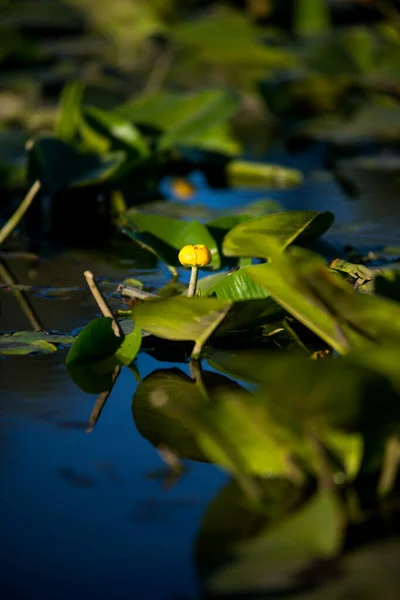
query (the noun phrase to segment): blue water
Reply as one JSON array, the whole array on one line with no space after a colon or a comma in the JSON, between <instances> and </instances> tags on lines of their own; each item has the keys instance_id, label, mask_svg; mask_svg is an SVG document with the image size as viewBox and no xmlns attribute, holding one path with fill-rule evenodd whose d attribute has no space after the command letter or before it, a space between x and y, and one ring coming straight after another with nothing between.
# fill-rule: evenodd
<instances>
[{"instance_id":1,"label":"blue water","mask_svg":"<svg viewBox=\"0 0 400 600\"><path fill-rule=\"evenodd\" d=\"M206 507L227 479L227 475L212 465L190 463L187 474L172 489L164 490L161 479L156 477L163 464L155 449L136 431L131 413L131 402L137 385L130 370L123 370L94 431L89 434L84 430L96 397L80 392L69 378L63 366L64 353L49 356L0 359L1 392L0 401L0 554L2 598L6 600L71 600L90 599L187 600L199 597L192 551L192 545ZM327 238L336 244L354 243L399 244L399 210L386 215L384 197L377 202L347 200L329 175L320 171L320 165L312 154L302 159L307 183L299 189L284 191L231 191L211 192L205 188L199 176L193 175L198 188L195 201L217 209L235 208L260 198L274 198L290 209L333 210L337 223ZM70 331L87 323L96 313L90 294L82 288L82 272L89 264L84 257L67 271L72 259L65 257L62 269L58 261L45 263L39 274L38 283L54 287L72 285L78 288L68 299L56 301L34 296L33 302L46 327ZM10 294L0 291L3 309L0 318L0 329L26 328L27 324ZM97 275L109 275L115 278L139 274L132 266L127 274L124 265L112 268L98 260L93 268ZM164 365L145 355L140 355L137 362L141 377ZM278 152L274 160L289 164L295 160ZM20 282L29 283L28 273L21 268ZM162 271L157 277L159 282L168 275ZM380 202L381 218L375 213Z\"/></svg>"}]
</instances>

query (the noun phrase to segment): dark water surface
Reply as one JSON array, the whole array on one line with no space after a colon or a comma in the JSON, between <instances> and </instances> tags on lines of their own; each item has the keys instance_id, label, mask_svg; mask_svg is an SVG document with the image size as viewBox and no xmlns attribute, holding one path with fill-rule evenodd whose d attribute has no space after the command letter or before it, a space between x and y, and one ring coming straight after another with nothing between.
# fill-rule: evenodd
<instances>
[{"instance_id":1,"label":"dark water surface","mask_svg":"<svg viewBox=\"0 0 400 600\"><path fill-rule=\"evenodd\" d=\"M137 385L131 372L124 369L94 431L89 435L84 429L96 398L80 391L69 378L63 365L65 352L46 356L0 358L0 533L1 597L6 600L25 599L137 598L143 600L184 600L198 597L195 568L192 556L192 545L206 507L227 479L225 474L213 466L192 463L186 476L173 489L163 490L161 473L163 465L156 451L136 430L131 413L131 402ZM302 189L290 191L226 191L215 193L200 189L194 201L206 203L209 207L227 209L240 206L259 198L274 198L290 209L301 208L333 211L337 223L327 238L334 243L360 245L400 245L400 211L397 198L364 196L354 201L348 201L327 174L314 171L315 160L311 155L302 161L307 180ZM66 288L58 301L54 299L55 291L32 293L32 301L45 327L69 332L87 323L97 312L81 273L87 268L117 281L129 275L140 278L143 274L132 266L112 264L99 257L71 253L43 263L34 282L38 286ZM12 294L0 290L1 311L0 331L29 327ZM142 378L154 369L173 365L158 362L147 355L140 355L137 362ZM26 266L9 261L21 283L30 283ZM145 274L145 279L158 285L167 280L167 272ZM290 159L277 155L274 160L288 163ZM328 598L345 597L339 593Z\"/></svg>"}]
</instances>

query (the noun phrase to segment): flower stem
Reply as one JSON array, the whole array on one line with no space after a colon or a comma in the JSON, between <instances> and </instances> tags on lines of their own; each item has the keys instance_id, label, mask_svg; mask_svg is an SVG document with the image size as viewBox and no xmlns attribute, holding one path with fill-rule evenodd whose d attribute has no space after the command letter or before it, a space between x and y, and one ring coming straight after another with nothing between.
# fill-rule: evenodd
<instances>
[{"instance_id":1,"label":"flower stem","mask_svg":"<svg viewBox=\"0 0 400 600\"><path fill-rule=\"evenodd\" d=\"M187 297L191 297L195 296L196 292L197 283L198 275L198 268L197 266L193 266L191 272L191 273Z\"/></svg>"}]
</instances>

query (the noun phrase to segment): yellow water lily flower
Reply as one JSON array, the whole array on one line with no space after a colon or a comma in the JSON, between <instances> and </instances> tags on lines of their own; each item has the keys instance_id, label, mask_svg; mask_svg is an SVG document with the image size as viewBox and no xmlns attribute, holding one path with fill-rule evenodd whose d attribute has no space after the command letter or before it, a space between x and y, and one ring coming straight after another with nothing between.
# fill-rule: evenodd
<instances>
[{"instance_id":1,"label":"yellow water lily flower","mask_svg":"<svg viewBox=\"0 0 400 600\"><path fill-rule=\"evenodd\" d=\"M195 245L187 245L182 248L178 256L180 263L184 266L199 267L203 267L207 266L211 263L212 259L212 255L210 251L207 246L200 244Z\"/></svg>"}]
</instances>

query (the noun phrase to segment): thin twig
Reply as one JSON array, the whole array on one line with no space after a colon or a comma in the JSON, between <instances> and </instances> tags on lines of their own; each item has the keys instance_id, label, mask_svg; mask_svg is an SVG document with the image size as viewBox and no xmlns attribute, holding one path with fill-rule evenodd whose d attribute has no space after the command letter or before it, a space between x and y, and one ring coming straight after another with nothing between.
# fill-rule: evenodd
<instances>
[{"instance_id":1,"label":"thin twig","mask_svg":"<svg viewBox=\"0 0 400 600\"><path fill-rule=\"evenodd\" d=\"M9 236L14 230L17 226L23 217L41 188L41 184L39 180L36 180L33 184L24 198L14 213L6 223L0 231L0 246Z\"/></svg>"},{"instance_id":2,"label":"thin twig","mask_svg":"<svg viewBox=\"0 0 400 600\"><path fill-rule=\"evenodd\" d=\"M123 337L124 334L120 325L113 314L105 298L98 287L94 279L93 273L89 271L85 271L84 275L94 298L103 316L111 318L113 323L112 322L113 331L117 337Z\"/></svg>"},{"instance_id":3,"label":"thin twig","mask_svg":"<svg viewBox=\"0 0 400 600\"><path fill-rule=\"evenodd\" d=\"M31 328L35 331L40 331L44 329L34 309L31 304L29 299L25 292L21 290L15 289L17 282L14 276L5 263L0 258L0 276L6 285L10 287L28 320L30 322Z\"/></svg>"},{"instance_id":4,"label":"thin twig","mask_svg":"<svg viewBox=\"0 0 400 600\"><path fill-rule=\"evenodd\" d=\"M0 259L12 259L23 260L34 263L39 263L40 259L39 255L33 253L27 252L21 252L17 251L15 252L11 251L7 251L3 252L0 251Z\"/></svg>"},{"instance_id":5,"label":"thin twig","mask_svg":"<svg viewBox=\"0 0 400 600\"><path fill-rule=\"evenodd\" d=\"M116 381L121 371L121 366L119 365L115 367L112 377L112 381L110 389L100 394L96 401L89 419L87 428L86 429L86 433L90 433L93 431L96 424L99 419L103 409L112 391Z\"/></svg>"}]
</instances>

